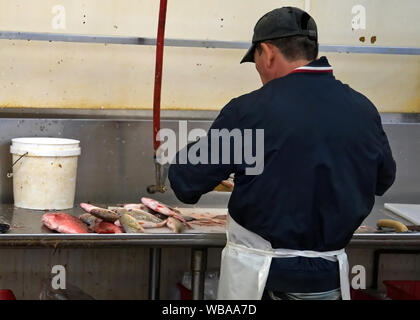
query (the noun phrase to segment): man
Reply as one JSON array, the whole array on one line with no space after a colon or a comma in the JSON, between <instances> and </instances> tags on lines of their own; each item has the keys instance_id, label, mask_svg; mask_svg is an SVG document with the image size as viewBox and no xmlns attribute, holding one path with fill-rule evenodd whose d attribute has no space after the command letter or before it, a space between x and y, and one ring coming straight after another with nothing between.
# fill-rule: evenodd
<instances>
[{"instance_id":1,"label":"man","mask_svg":"<svg viewBox=\"0 0 420 320\"><path fill-rule=\"evenodd\" d=\"M246 174L247 163L233 163L232 157L239 152L230 145L231 163L176 164L177 156L169 171L171 186L179 200L188 203L196 203L201 195L210 191L231 174L235 173L235 185L229 202L228 241L223 253L218 298L226 299L298 299L349 299L348 261L344 251L354 232L370 212L374 204L375 195L383 195L395 179L396 166L377 109L366 97L335 79L332 68L325 57L317 59L318 49L316 22L305 12L295 7L283 7L267 13L256 24L251 47L241 62L254 62L263 84L262 88L232 100L222 109L210 129L264 130L263 171L255 175ZM210 133L196 144L210 145ZM220 151L208 147L208 159ZM188 151L197 143L187 145ZM259 149L254 146L252 152Z\"/></svg>"}]
</instances>

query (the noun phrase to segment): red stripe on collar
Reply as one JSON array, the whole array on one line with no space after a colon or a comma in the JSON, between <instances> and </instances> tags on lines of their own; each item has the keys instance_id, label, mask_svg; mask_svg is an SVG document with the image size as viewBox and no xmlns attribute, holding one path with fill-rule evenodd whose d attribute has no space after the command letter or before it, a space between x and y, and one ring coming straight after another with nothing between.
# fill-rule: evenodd
<instances>
[{"instance_id":1,"label":"red stripe on collar","mask_svg":"<svg viewBox=\"0 0 420 320\"><path fill-rule=\"evenodd\" d=\"M290 72L289 74L294 73L332 73L333 71L332 67L299 67Z\"/></svg>"}]
</instances>

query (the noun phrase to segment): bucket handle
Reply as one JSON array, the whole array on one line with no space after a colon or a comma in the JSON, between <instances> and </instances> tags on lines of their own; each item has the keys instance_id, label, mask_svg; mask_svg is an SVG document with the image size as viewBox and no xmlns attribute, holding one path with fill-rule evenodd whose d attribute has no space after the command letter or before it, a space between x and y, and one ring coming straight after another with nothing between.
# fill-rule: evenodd
<instances>
[{"instance_id":1,"label":"bucket handle","mask_svg":"<svg viewBox=\"0 0 420 320\"><path fill-rule=\"evenodd\" d=\"M27 152L25 153L18 158L12 165L12 168L10 169L13 169L13 166L25 156L29 153ZM13 177L13 173L7 173L7 178L11 178Z\"/></svg>"}]
</instances>

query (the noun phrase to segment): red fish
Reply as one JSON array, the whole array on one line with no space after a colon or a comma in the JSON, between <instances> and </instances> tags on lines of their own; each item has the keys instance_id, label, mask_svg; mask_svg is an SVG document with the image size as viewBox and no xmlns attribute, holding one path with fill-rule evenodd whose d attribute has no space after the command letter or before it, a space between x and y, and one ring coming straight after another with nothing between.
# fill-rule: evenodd
<instances>
[{"instance_id":1,"label":"red fish","mask_svg":"<svg viewBox=\"0 0 420 320\"><path fill-rule=\"evenodd\" d=\"M48 228L56 231L62 233L74 234L85 233L89 233L87 226L81 221L77 218L66 213L60 212L50 212L52 213L47 213L42 216L42 223Z\"/></svg>"},{"instance_id":2,"label":"red fish","mask_svg":"<svg viewBox=\"0 0 420 320\"><path fill-rule=\"evenodd\" d=\"M79 216L79 219L88 225L89 229L96 233L101 234L106 234L123 233L123 230L118 226L112 223L103 221L100 219L88 213L86 213Z\"/></svg>"},{"instance_id":3,"label":"red fish","mask_svg":"<svg viewBox=\"0 0 420 320\"><path fill-rule=\"evenodd\" d=\"M96 225L95 224L94 230L96 233L101 234L106 234L123 233L123 230L119 227L114 224L109 222L101 221L101 222Z\"/></svg>"},{"instance_id":4,"label":"red fish","mask_svg":"<svg viewBox=\"0 0 420 320\"><path fill-rule=\"evenodd\" d=\"M172 208L169 207L153 199L145 197L141 197L141 201L144 205L157 212L165 215L171 217L175 218L180 221L186 226L189 228L192 228L181 215Z\"/></svg>"}]
</instances>

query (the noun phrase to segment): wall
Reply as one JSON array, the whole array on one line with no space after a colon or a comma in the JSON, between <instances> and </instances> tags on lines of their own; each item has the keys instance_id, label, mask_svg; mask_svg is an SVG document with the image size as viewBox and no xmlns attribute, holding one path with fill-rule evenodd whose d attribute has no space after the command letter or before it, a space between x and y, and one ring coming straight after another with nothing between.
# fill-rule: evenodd
<instances>
[{"instance_id":1,"label":"wall","mask_svg":"<svg viewBox=\"0 0 420 320\"><path fill-rule=\"evenodd\" d=\"M152 107L154 70L154 47L143 46L36 42L5 40L0 41L0 107L56 108L140 109ZM407 0L400 3L390 0L305 0L284 1L274 0L255 1L229 0L172 0L168 6L166 37L171 38L205 39L236 41L250 41L254 24L262 14L276 7L291 5L308 9L318 23L321 44L342 44L370 46L372 37L376 36L375 46L420 46L418 12L420 8L420 2L416 0ZM19 31L56 32L129 36L155 37L157 26L158 1L142 0L60 0L29 1L0 0L0 30ZM238 64L245 50L239 50L166 47L165 52L162 98L162 107L168 109L209 109L218 110L232 98L259 87L260 83L253 64ZM327 53L337 77L368 96L384 112L420 112L420 56L408 56L353 54L341 54ZM362 4L366 9L366 30L352 30L352 6ZM66 13L66 29L53 30L51 23L55 15L51 11L56 4L64 6Z\"/></svg>"},{"instance_id":2,"label":"wall","mask_svg":"<svg viewBox=\"0 0 420 320\"><path fill-rule=\"evenodd\" d=\"M11 162L10 146L12 138L32 136L49 136L79 139L82 153L79 159L78 166L76 193L76 202L108 203L135 202L145 195L147 185L154 184L154 170L152 140L152 120L120 120L66 119L13 119L0 119L0 186L2 203L13 203L12 179L6 178L6 173L11 170ZM397 180L384 197L378 197L378 203L388 202L415 203L419 202L420 186L420 171L417 166L420 161L420 122L413 123L388 123L384 124L397 165ZM228 197L225 193L212 192L201 199L200 206L208 205L222 207L227 205ZM181 205L170 189L164 194L155 194L156 198L175 205ZM188 130L199 128L207 130L212 121L189 120L187 124ZM178 133L178 121L172 120L163 120L161 128L170 128Z\"/></svg>"}]
</instances>

